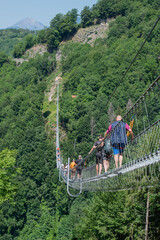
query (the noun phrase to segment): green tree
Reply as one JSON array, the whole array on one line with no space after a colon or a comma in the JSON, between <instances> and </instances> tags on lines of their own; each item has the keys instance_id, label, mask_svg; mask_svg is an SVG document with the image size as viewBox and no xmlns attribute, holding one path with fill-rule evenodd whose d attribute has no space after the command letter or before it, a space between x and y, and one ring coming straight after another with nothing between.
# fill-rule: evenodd
<instances>
[{"instance_id":1,"label":"green tree","mask_svg":"<svg viewBox=\"0 0 160 240\"><path fill-rule=\"evenodd\" d=\"M60 36L58 31L54 28L50 28L47 33L48 37L47 38L47 48L48 52L52 53L54 49L55 50L56 50L60 42Z\"/></svg>"},{"instance_id":2,"label":"green tree","mask_svg":"<svg viewBox=\"0 0 160 240\"><path fill-rule=\"evenodd\" d=\"M30 48L34 45L35 41L34 40L34 36L31 34L30 34L26 36L24 40L25 47L25 51L26 50Z\"/></svg>"},{"instance_id":3,"label":"green tree","mask_svg":"<svg viewBox=\"0 0 160 240\"><path fill-rule=\"evenodd\" d=\"M38 30L37 41L39 43L46 43L47 41L47 29L43 29L39 31Z\"/></svg>"},{"instance_id":4,"label":"green tree","mask_svg":"<svg viewBox=\"0 0 160 240\"><path fill-rule=\"evenodd\" d=\"M24 42L19 42L14 48L13 53L13 57L18 58L20 58L25 52L25 46Z\"/></svg>"},{"instance_id":5,"label":"green tree","mask_svg":"<svg viewBox=\"0 0 160 240\"><path fill-rule=\"evenodd\" d=\"M0 154L0 203L1 205L4 201L12 199L16 192L17 187L17 183L15 182L15 178L20 172L20 168L17 168L15 167L16 157L17 152L14 150L4 149Z\"/></svg>"},{"instance_id":6,"label":"green tree","mask_svg":"<svg viewBox=\"0 0 160 240\"><path fill-rule=\"evenodd\" d=\"M64 15L60 13L58 14L51 20L50 25L51 28L54 28L58 31L60 31L60 25L64 17Z\"/></svg>"},{"instance_id":7,"label":"green tree","mask_svg":"<svg viewBox=\"0 0 160 240\"><path fill-rule=\"evenodd\" d=\"M5 63L9 61L8 57L4 52L0 52L0 67Z\"/></svg>"},{"instance_id":8,"label":"green tree","mask_svg":"<svg viewBox=\"0 0 160 240\"><path fill-rule=\"evenodd\" d=\"M87 6L85 6L81 12L81 24L83 28L84 26L84 28L93 24L92 13L91 9Z\"/></svg>"},{"instance_id":9,"label":"green tree","mask_svg":"<svg viewBox=\"0 0 160 240\"><path fill-rule=\"evenodd\" d=\"M77 29L77 19L78 13L77 15L78 10L76 9L72 9L70 12L69 10L65 16L64 14L63 20L62 20L60 25L60 29L59 31L62 38L63 39L67 39L75 33Z\"/></svg>"}]
</instances>

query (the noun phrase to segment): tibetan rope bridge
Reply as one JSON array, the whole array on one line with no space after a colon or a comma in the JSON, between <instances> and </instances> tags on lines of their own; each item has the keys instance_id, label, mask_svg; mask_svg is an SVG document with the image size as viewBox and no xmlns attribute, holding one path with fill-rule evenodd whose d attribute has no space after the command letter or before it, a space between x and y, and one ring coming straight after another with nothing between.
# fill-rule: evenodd
<instances>
[{"instance_id":1,"label":"tibetan rope bridge","mask_svg":"<svg viewBox=\"0 0 160 240\"><path fill-rule=\"evenodd\" d=\"M82 166L83 170L80 178L77 178L77 174L73 175L73 170L70 169L70 158L68 158L68 163L67 168L64 168L63 162L63 158L60 152L59 135L59 82L57 82L57 119L56 142L56 151L57 167L59 170L59 179L67 184L67 190L69 195L75 197L79 195L82 191L112 191L127 190L142 187L151 187L159 184L160 180L160 76L155 79L155 80L130 109L110 132L107 137L112 137L118 130L119 126L123 123L131 123L131 129L134 123L134 139L132 140L128 136L128 142L124 148L123 157L123 165L116 169L113 154L113 152L110 157L110 165L108 171L104 172L104 168L99 176L97 175L96 168L96 153L100 144L78 164ZM74 192L78 190L78 195ZM72 188L72 193L70 192L70 188Z\"/></svg>"},{"instance_id":2,"label":"tibetan rope bridge","mask_svg":"<svg viewBox=\"0 0 160 240\"><path fill-rule=\"evenodd\" d=\"M134 140L130 140L126 146L123 155L123 164L121 168L115 168L114 163L113 154L110 163L110 167L108 171L104 172L100 175L96 175L96 164L95 166L96 149L83 160L83 162L87 162L88 167L83 167L81 179L71 179L71 170L68 168L66 171L62 166L63 160L59 153L59 142L57 142L57 165L59 169L60 176L67 185L68 193L72 196L69 191L69 187L79 190L79 193L82 193L82 189L86 191L116 191L118 190L135 188L145 186L149 187L156 184L159 184L160 174L160 109L159 105L160 101L160 75L144 93L137 101L134 105L126 114L123 118L123 121L128 122L133 119L135 127L134 132L135 135ZM70 166L70 160L68 157L68 166ZM111 133L115 131L118 126L116 126ZM153 123L153 118L157 120Z\"/></svg>"}]
</instances>

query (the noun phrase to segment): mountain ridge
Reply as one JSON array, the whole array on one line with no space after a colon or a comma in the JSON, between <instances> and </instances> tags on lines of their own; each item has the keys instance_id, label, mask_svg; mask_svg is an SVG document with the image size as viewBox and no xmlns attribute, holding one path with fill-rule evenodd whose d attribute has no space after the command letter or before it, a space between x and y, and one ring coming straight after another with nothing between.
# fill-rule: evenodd
<instances>
[{"instance_id":1,"label":"mountain ridge","mask_svg":"<svg viewBox=\"0 0 160 240\"><path fill-rule=\"evenodd\" d=\"M41 30L45 28L45 26L41 23L31 18L28 17L20 21L9 27L10 28L21 29L36 30Z\"/></svg>"}]
</instances>

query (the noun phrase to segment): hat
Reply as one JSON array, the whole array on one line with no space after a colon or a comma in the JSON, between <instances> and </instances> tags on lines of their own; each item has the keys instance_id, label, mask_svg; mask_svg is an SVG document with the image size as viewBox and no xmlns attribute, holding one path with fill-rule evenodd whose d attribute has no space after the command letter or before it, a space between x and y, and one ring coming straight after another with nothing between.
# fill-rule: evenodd
<instances>
[{"instance_id":1,"label":"hat","mask_svg":"<svg viewBox=\"0 0 160 240\"><path fill-rule=\"evenodd\" d=\"M101 135L99 135L99 138L103 138L103 136Z\"/></svg>"}]
</instances>

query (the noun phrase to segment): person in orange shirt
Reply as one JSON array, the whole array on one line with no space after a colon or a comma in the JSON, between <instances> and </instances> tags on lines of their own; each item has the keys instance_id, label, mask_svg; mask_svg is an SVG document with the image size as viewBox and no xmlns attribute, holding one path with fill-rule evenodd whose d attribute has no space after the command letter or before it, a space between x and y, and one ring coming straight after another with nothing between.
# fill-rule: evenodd
<instances>
[{"instance_id":1,"label":"person in orange shirt","mask_svg":"<svg viewBox=\"0 0 160 240\"><path fill-rule=\"evenodd\" d=\"M76 164L74 159L73 159L70 165L71 173L71 179L74 180L75 180L76 166L78 164Z\"/></svg>"}]
</instances>

